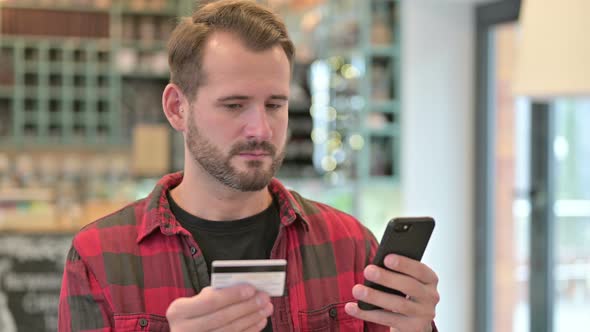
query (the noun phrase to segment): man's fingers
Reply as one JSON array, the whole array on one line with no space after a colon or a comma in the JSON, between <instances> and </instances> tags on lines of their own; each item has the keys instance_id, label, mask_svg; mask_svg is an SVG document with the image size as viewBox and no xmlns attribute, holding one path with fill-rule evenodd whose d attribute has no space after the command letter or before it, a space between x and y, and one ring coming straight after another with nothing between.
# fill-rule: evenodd
<instances>
[{"instance_id":1,"label":"man's fingers","mask_svg":"<svg viewBox=\"0 0 590 332\"><path fill-rule=\"evenodd\" d=\"M229 305L250 299L256 294L256 289L249 285L241 285L222 289L214 289L210 287L203 288L200 293L196 296L191 297L179 298L172 302L168 308L166 315L167 319L187 319L196 318L211 312L214 312Z\"/></svg>"},{"instance_id":2,"label":"man's fingers","mask_svg":"<svg viewBox=\"0 0 590 332\"><path fill-rule=\"evenodd\" d=\"M358 307L357 303L350 302L345 305L345 311L350 315L359 319L372 322L383 325L398 328L410 324L410 319L403 315L390 312L383 310L372 310L368 311L362 310ZM400 331L404 331L401 328Z\"/></svg>"},{"instance_id":3,"label":"man's fingers","mask_svg":"<svg viewBox=\"0 0 590 332\"><path fill-rule=\"evenodd\" d=\"M353 287L352 294L357 299L380 307L388 311L400 314L405 316L422 317L429 319L434 318L434 313L428 312L425 306L400 296L382 292L366 286L358 284Z\"/></svg>"},{"instance_id":4,"label":"man's fingers","mask_svg":"<svg viewBox=\"0 0 590 332\"><path fill-rule=\"evenodd\" d=\"M251 328L256 329L257 324L271 315L273 311L273 307L270 301L270 297L265 292L257 292L254 296L241 302L233 303L215 310L188 317L179 317L173 316L179 312L185 312L187 307L194 307L194 303L188 302L182 302L176 306L182 310L176 311L173 306L166 315L170 323L174 322L174 330L181 331L193 331L196 327L200 327L210 331L242 331ZM204 296L210 296L205 292ZM207 292L213 292L212 290L208 290Z\"/></svg>"},{"instance_id":5,"label":"man's fingers","mask_svg":"<svg viewBox=\"0 0 590 332\"><path fill-rule=\"evenodd\" d=\"M244 332L258 332L262 330L267 324L268 323L267 319L263 319L265 320L262 320L255 325L245 330Z\"/></svg>"},{"instance_id":6,"label":"man's fingers","mask_svg":"<svg viewBox=\"0 0 590 332\"><path fill-rule=\"evenodd\" d=\"M407 275L384 269L374 265L370 265L364 269L364 275L366 279L388 288L395 289L408 295L415 299L419 302L423 301L432 302L429 298L429 293L426 288L426 286L414 278Z\"/></svg>"},{"instance_id":7,"label":"man's fingers","mask_svg":"<svg viewBox=\"0 0 590 332\"><path fill-rule=\"evenodd\" d=\"M360 319L392 327L392 332L395 328L400 331L423 331L427 325L435 318L435 308L440 298L437 289L438 277L434 271L421 262L397 255L391 254L384 259L385 269L374 265L367 266L364 271L365 278L373 282L388 288L395 289L408 295L404 297L380 291L360 284L354 286L352 292L355 298L380 307L385 310L362 311L356 303L347 303L345 307L347 313Z\"/></svg>"},{"instance_id":8,"label":"man's fingers","mask_svg":"<svg viewBox=\"0 0 590 332\"><path fill-rule=\"evenodd\" d=\"M215 328L211 330L212 332L233 331L260 331L266 324L268 316L272 315L273 308L272 304L268 303L264 308L257 311L252 312L246 315L230 321L224 321L216 320L217 324ZM208 325L199 325L202 326L210 326Z\"/></svg>"},{"instance_id":9,"label":"man's fingers","mask_svg":"<svg viewBox=\"0 0 590 332\"><path fill-rule=\"evenodd\" d=\"M384 263L387 268L407 275L412 277L425 284L438 284L438 277L434 271L426 265L420 262L400 255L391 254L385 257Z\"/></svg>"},{"instance_id":10,"label":"man's fingers","mask_svg":"<svg viewBox=\"0 0 590 332\"><path fill-rule=\"evenodd\" d=\"M272 312L273 308L268 295L262 292L258 292L256 296L243 302L230 305L220 309L205 316L198 318L198 325L194 326L206 326L211 329L215 329L226 325L233 326L239 326L242 330L243 328L254 324L260 319L268 317ZM244 319L246 319L247 324L244 323Z\"/></svg>"}]
</instances>

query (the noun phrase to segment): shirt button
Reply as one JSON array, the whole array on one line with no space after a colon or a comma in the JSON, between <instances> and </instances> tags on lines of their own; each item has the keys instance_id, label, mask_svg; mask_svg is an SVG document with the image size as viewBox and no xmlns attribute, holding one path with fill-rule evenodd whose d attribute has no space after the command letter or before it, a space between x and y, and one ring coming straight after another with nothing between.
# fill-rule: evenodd
<instances>
[{"instance_id":1,"label":"shirt button","mask_svg":"<svg viewBox=\"0 0 590 332\"><path fill-rule=\"evenodd\" d=\"M331 308L329 311L329 316L334 319L337 317L337 309L335 308Z\"/></svg>"},{"instance_id":2,"label":"shirt button","mask_svg":"<svg viewBox=\"0 0 590 332\"><path fill-rule=\"evenodd\" d=\"M148 324L148 320L144 318L142 318L139 320L139 324L142 328L147 326Z\"/></svg>"},{"instance_id":3,"label":"shirt button","mask_svg":"<svg viewBox=\"0 0 590 332\"><path fill-rule=\"evenodd\" d=\"M197 249L193 246L191 246L190 249L192 255L195 255L197 251Z\"/></svg>"}]
</instances>

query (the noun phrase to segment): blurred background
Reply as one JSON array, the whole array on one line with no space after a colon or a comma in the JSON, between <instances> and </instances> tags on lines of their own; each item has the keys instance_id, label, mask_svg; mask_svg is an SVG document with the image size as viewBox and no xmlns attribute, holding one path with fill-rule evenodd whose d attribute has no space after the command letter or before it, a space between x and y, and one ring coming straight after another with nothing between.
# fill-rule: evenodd
<instances>
[{"instance_id":1,"label":"blurred background","mask_svg":"<svg viewBox=\"0 0 590 332\"><path fill-rule=\"evenodd\" d=\"M285 162L277 177L302 194L355 215L380 238L388 220L397 216L432 215L438 223L423 260L439 274L441 297L436 320L441 331L516 332L577 331L587 325L590 309L590 66L589 25L583 21L590 12L588 0L501 0L270 0L262 1L275 9L285 20L297 50L289 108L289 142ZM88 223L148 194L162 174L183 168L183 137L172 130L161 111L161 93L168 80L166 41L179 16L189 15L195 3L191 0L0 0L0 332L56 331L57 305L65 254L76 231Z\"/></svg>"}]
</instances>

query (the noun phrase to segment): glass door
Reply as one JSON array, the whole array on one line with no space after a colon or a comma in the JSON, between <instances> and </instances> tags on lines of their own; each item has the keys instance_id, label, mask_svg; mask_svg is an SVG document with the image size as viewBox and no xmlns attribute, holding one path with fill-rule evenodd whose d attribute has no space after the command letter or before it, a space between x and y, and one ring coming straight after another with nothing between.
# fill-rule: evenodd
<instances>
[{"instance_id":1,"label":"glass door","mask_svg":"<svg viewBox=\"0 0 590 332\"><path fill-rule=\"evenodd\" d=\"M554 102L555 122L554 154L556 166L554 170L556 197L554 208L555 220L553 239L555 246L555 263L553 267L555 300L554 298L554 332L576 331L587 327L589 321L590 307L590 99L584 100L563 99Z\"/></svg>"},{"instance_id":2,"label":"glass door","mask_svg":"<svg viewBox=\"0 0 590 332\"><path fill-rule=\"evenodd\" d=\"M477 111L476 222L477 259L476 264L476 330L484 332L557 332L576 331L587 327L590 304L590 99L554 99L540 103L512 95L512 76L515 56L519 46L518 15L520 0L506 0L480 6L477 12L478 107Z\"/></svg>"},{"instance_id":3,"label":"glass door","mask_svg":"<svg viewBox=\"0 0 590 332\"><path fill-rule=\"evenodd\" d=\"M518 39L518 25L514 22L495 25L489 32L491 44L490 51L489 73L490 81L489 87L491 96L490 105L493 109L492 124L493 137L492 146L493 163L491 176L495 187L490 188L492 200L492 227L493 231L492 250L493 280L491 285L493 297L492 314L493 320L492 332L528 331L530 310L529 301L530 250L531 204L529 196L530 186L530 103L525 99L515 97L512 93L512 74Z\"/></svg>"}]
</instances>

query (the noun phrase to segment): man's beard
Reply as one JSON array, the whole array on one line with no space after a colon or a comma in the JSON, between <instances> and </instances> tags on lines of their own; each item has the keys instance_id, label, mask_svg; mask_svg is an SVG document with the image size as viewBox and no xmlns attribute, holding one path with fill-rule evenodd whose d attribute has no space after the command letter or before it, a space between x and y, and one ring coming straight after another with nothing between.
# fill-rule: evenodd
<instances>
[{"instance_id":1,"label":"man's beard","mask_svg":"<svg viewBox=\"0 0 590 332\"><path fill-rule=\"evenodd\" d=\"M237 143L232 146L227 156L224 156L223 152L205 137L199 133L198 129L194 123L192 116L189 115L187 133L187 147L194 160L209 174L223 184L234 189L245 192L248 191L258 191L264 189L269 183L281 165L285 155L285 148L284 143L281 151L277 151L276 147L267 141L250 141ZM246 161L247 171L241 172L231 165L231 159L235 156L242 152L253 151L253 150L262 151L269 154L272 159L271 166L267 169L262 168L265 163L261 160L250 160Z\"/></svg>"}]
</instances>

